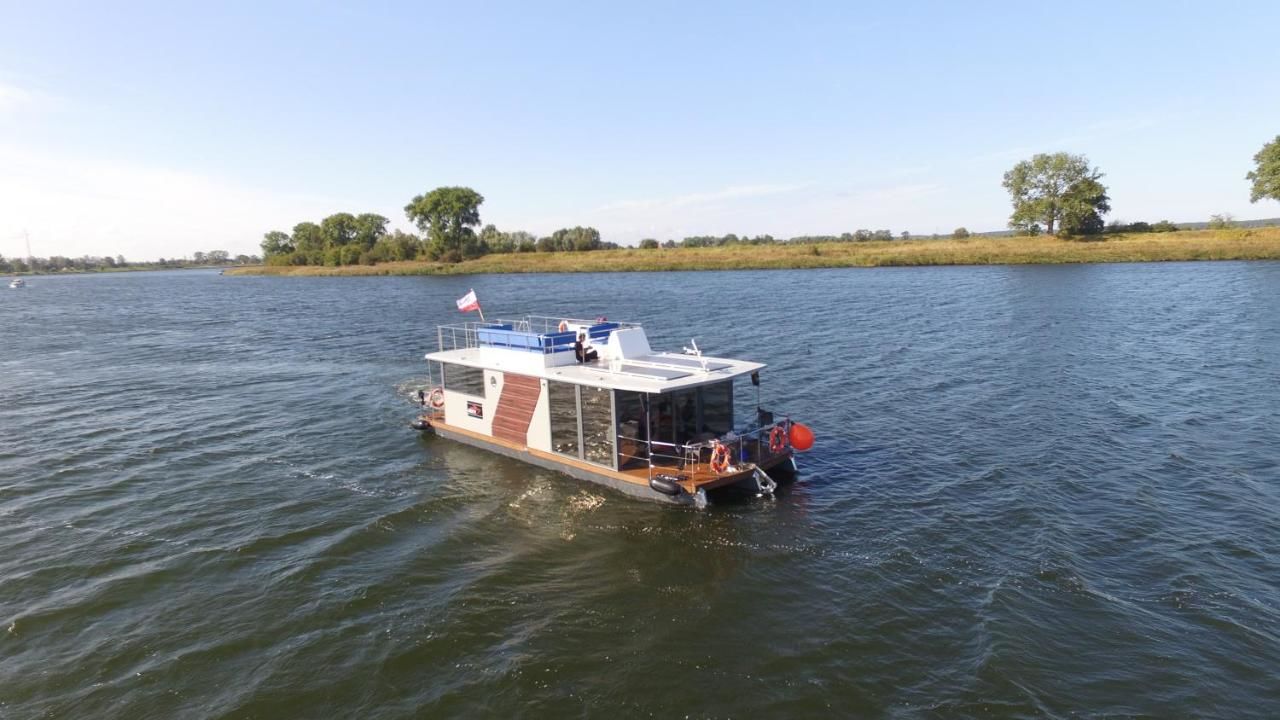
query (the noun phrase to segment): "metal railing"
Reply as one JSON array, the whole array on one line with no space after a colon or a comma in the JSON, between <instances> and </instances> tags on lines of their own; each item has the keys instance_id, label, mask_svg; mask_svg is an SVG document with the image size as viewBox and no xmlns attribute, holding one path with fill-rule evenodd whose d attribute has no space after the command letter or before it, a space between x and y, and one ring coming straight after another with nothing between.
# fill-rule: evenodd
<instances>
[{"instance_id":1,"label":"metal railing","mask_svg":"<svg viewBox=\"0 0 1280 720\"><path fill-rule=\"evenodd\" d=\"M490 323L466 322L466 323L443 325L437 326L438 338L438 347L440 351L475 348L479 346L478 338L476 334L477 330L491 325Z\"/></svg>"},{"instance_id":2,"label":"metal railing","mask_svg":"<svg viewBox=\"0 0 1280 720\"><path fill-rule=\"evenodd\" d=\"M570 325L589 327L605 323L610 323L617 326L617 329L628 329L642 327L639 323L612 321L602 317L591 319L536 315L528 315L517 323L524 323L523 327L519 324L515 326L523 331L543 334L559 332L559 326L562 321Z\"/></svg>"},{"instance_id":3,"label":"metal railing","mask_svg":"<svg viewBox=\"0 0 1280 720\"><path fill-rule=\"evenodd\" d=\"M572 339L557 338L547 343L546 336L560 335L560 323L588 327L608 323L615 329L627 329L641 327L638 323L615 322L600 318L592 320L532 315L520 319L501 319L485 322L475 321L442 325L437 326L439 351L478 348L481 344L527 350L539 350L544 354L567 351L573 347ZM479 332L494 331L482 342ZM503 332L512 333L511 337L504 337Z\"/></svg>"},{"instance_id":4,"label":"metal railing","mask_svg":"<svg viewBox=\"0 0 1280 720\"><path fill-rule=\"evenodd\" d=\"M775 427L783 428L784 436L789 436L791 420L785 418L776 422L702 442L677 444L618 435L619 468L624 468L629 461L647 462L651 479L654 474L687 471L691 472L704 468L710 473L711 454L717 445L726 445L729 449L729 463L731 468L762 464L784 455L790 450L789 438L785 443L781 452L775 453L769 447L769 436ZM629 446L630 452L623 450Z\"/></svg>"}]
</instances>

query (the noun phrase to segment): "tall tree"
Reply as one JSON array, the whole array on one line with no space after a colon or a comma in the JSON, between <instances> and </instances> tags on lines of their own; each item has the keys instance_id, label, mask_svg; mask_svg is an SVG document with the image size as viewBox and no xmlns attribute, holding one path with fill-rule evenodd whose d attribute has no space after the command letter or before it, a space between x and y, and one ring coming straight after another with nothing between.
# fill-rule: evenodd
<instances>
[{"instance_id":1,"label":"tall tree","mask_svg":"<svg viewBox=\"0 0 1280 720\"><path fill-rule=\"evenodd\" d=\"M299 254L306 260L306 264L317 265L323 264L326 245L325 238L320 226L311 222L300 222L293 228L292 237L295 252Z\"/></svg>"},{"instance_id":2,"label":"tall tree","mask_svg":"<svg viewBox=\"0 0 1280 720\"><path fill-rule=\"evenodd\" d=\"M386 217L373 213L364 213L354 218L354 232L351 242L356 245L362 250L370 250L376 242L387 234L386 227L389 221Z\"/></svg>"},{"instance_id":3,"label":"tall tree","mask_svg":"<svg viewBox=\"0 0 1280 720\"><path fill-rule=\"evenodd\" d=\"M481 246L476 237L473 228L481 223L478 209L485 199L473 189L462 187L441 187L427 193L415 196L405 208L406 216L428 235L427 255L431 258L453 262L482 254Z\"/></svg>"},{"instance_id":4,"label":"tall tree","mask_svg":"<svg viewBox=\"0 0 1280 720\"><path fill-rule=\"evenodd\" d=\"M536 250L537 237L525 231L513 231L507 234L509 242L513 249L513 252L532 252Z\"/></svg>"},{"instance_id":5,"label":"tall tree","mask_svg":"<svg viewBox=\"0 0 1280 720\"><path fill-rule=\"evenodd\" d=\"M356 219L351 213L341 212L328 216L322 220L320 226L327 247L342 247L352 242L356 235L357 228Z\"/></svg>"},{"instance_id":6,"label":"tall tree","mask_svg":"<svg viewBox=\"0 0 1280 720\"><path fill-rule=\"evenodd\" d=\"M1280 134L1274 140L1266 144L1253 158L1256 168L1247 174L1246 179L1252 182L1250 200L1255 203L1261 199L1267 198L1280 201Z\"/></svg>"},{"instance_id":7,"label":"tall tree","mask_svg":"<svg viewBox=\"0 0 1280 720\"><path fill-rule=\"evenodd\" d=\"M261 246L264 256L268 256L287 255L295 250L292 240L288 234L280 231L270 231L265 234Z\"/></svg>"},{"instance_id":8,"label":"tall tree","mask_svg":"<svg viewBox=\"0 0 1280 720\"><path fill-rule=\"evenodd\" d=\"M488 253L509 253L514 252L515 246L510 234L500 231L492 224L488 224L483 227L479 235L479 239Z\"/></svg>"},{"instance_id":9,"label":"tall tree","mask_svg":"<svg viewBox=\"0 0 1280 720\"><path fill-rule=\"evenodd\" d=\"M1009 223L1012 228L1031 233L1037 232L1042 223L1047 233L1052 234L1056 231L1086 233L1102 230L1101 216L1110 210L1106 189L1099 181L1104 176L1099 170L1090 167L1085 156L1060 153L1051 154L1038 154L1029 160L1020 162L1004 174L1003 185L1010 194L1014 208Z\"/></svg>"}]
</instances>

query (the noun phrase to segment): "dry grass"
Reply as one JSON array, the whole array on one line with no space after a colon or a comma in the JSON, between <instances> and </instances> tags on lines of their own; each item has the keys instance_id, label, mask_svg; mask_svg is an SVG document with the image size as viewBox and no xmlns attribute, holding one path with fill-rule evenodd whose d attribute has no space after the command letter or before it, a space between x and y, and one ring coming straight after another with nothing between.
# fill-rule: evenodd
<instances>
[{"instance_id":1,"label":"dry grass","mask_svg":"<svg viewBox=\"0 0 1280 720\"><path fill-rule=\"evenodd\" d=\"M420 261L387 263L371 266L319 267L257 267L229 270L227 274L252 274L308 276L420 275L531 272L586 272L765 269L998 264L1051 264L1074 263L1280 259L1280 227L1109 235L1097 240L1064 240L1052 237L976 238L961 240L926 240L808 245L777 245L643 250L627 249L578 253L545 253L494 255L452 265Z\"/></svg>"}]
</instances>

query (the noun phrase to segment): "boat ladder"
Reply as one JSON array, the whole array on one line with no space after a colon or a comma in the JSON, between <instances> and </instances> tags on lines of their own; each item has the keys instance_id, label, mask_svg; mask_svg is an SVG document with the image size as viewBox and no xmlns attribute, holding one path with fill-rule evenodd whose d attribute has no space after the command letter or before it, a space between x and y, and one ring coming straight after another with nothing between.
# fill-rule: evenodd
<instances>
[{"instance_id":1,"label":"boat ladder","mask_svg":"<svg viewBox=\"0 0 1280 720\"><path fill-rule=\"evenodd\" d=\"M777 483L762 469L757 466L754 470L753 476L756 482L758 495L767 495L772 497L777 487Z\"/></svg>"}]
</instances>

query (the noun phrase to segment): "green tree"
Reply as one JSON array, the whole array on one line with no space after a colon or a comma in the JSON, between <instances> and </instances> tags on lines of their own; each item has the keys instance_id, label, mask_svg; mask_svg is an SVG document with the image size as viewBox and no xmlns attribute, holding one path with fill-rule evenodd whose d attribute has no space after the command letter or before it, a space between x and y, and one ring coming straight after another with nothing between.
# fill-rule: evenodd
<instances>
[{"instance_id":1,"label":"green tree","mask_svg":"<svg viewBox=\"0 0 1280 720\"><path fill-rule=\"evenodd\" d=\"M352 265L359 264L361 255L366 252L359 244L353 243L349 243L341 248L341 264L346 265Z\"/></svg>"},{"instance_id":2,"label":"green tree","mask_svg":"<svg viewBox=\"0 0 1280 720\"><path fill-rule=\"evenodd\" d=\"M480 241L489 252L496 253L511 253L515 251L516 247L516 243L513 239L511 234L502 232L493 225L489 224L484 226L480 232L479 237Z\"/></svg>"},{"instance_id":3,"label":"green tree","mask_svg":"<svg viewBox=\"0 0 1280 720\"><path fill-rule=\"evenodd\" d=\"M1264 145L1260 151L1253 158L1256 168L1246 175L1246 179L1252 182L1250 200L1255 203L1261 199L1267 198L1280 201L1280 134L1274 140Z\"/></svg>"},{"instance_id":4,"label":"green tree","mask_svg":"<svg viewBox=\"0 0 1280 720\"><path fill-rule=\"evenodd\" d=\"M418 236L398 230L378 240L378 244L387 246L390 250L388 260L414 260L422 249L422 242Z\"/></svg>"},{"instance_id":5,"label":"green tree","mask_svg":"<svg viewBox=\"0 0 1280 720\"><path fill-rule=\"evenodd\" d=\"M261 246L265 257L287 255L295 250L292 240L288 234L280 231L270 231L265 234Z\"/></svg>"},{"instance_id":6,"label":"green tree","mask_svg":"<svg viewBox=\"0 0 1280 720\"><path fill-rule=\"evenodd\" d=\"M1050 235L1058 231L1070 233L1100 232L1103 228L1101 217L1110 210L1106 189L1099 181L1104 175L1090 166L1085 156L1060 153L1051 154L1038 154L1029 160L1022 161L1004 174L1003 185L1010 194L1014 208L1010 218L1010 227L1029 233L1033 225L1042 224Z\"/></svg>"},{"instance_id":7,"label":"green tree","mask_svg":"<svg viewBox=\"0 0 1280 720\"><path fill-rule=\"evenodd\" d=\"M304 260L303 264L320 265L324 263L324 252L326 248L326 242L320 226L311 222L300 222L293 228L292 237L295 253L299 254Z\"/></svg>"},{"instance_id":8,"label":"green tree","mask_svg":"<svg viewBox=\"0 0 1280 720\"><path fill-rule=\"evenodd\" d=\"M964 227L958 227L953 231L952 236L953 239L965 239L970 237L970 232Z\"/></svg>"},{"instance_id":9,"label":"green tree","mask_svg":"<svg viewBox=\"0 0 1280 720\"><path fill-rule=\"evenodd\" d=\"M906 241L911 240L911 235L909 231L904 230L900 234L901 240Z\"/></svg>"},{"instance_id":10,"label":"green tree","mask_svg":"<svg viewBox=\"0 0 1280 720\"><path fill-rule=\"evenodd\" d=\"M576 251L587 251L600 249L602 246L600 234L598 230L592 227L588 227L584 228L579 226L572 229L569 233L567 238L572 244L572 249Z\"/></svg>"},{"instance_id":11,"label":"green tree","mask_svg":"<svg viewBox=\"0 0 1280 720\"><path fill-rule=\"evenodd\" d=\"M330 248L346 246L354 239L356 231L356 219L351 213L341 212L328 216L321 221L320 226L326 247Z\"/></svg>"},{"instance_id":12,"label":"green tree","mask_svg":"<svg viewBox=\"0 0 1280 720\"><path fill-rule=\"evenodd\" d=\"M1208 224L1209 229L1229 229L1234 227L1234 216L1229 213L1211 215Z\"/></svg>"},{"instance_id":13,"label":"green tree","mask_svg":"<svg viewBox=\"0 0 1280 720\"><path fill-rule=\"evenodd\" d=\"M386 227L389 221L386 217L373 213L364 213L354 218L354 232L350 241L362 250L370 250L376 242L386 235Z\"/></svg>"},{"instance_id":14,"label":"green tree","mask_svg":"<svg viewBox=\"0 0 1280 720\"><path fill-rule=\"evenodd\" d=\"M431 259L441 259L452 262L482 254L481 247L472 228L480 224L479 208L484 199L479 193L467 187L441 187L421 195L415 196L405 208L406 216L428 235L427 254Z\"/></svg>"},{"instance_id":15,"label":"green tree","mask_svg":"<svg viewBox=\"0 0 1280 720\"><path fill-rule=\"evenodd\" d=\"M513 252L534 252L536 248L537 237L528 232L524 231L514 231L506 234Z\"/></svg>"},{"instance_id":16,"label":"green tree","mask_svg":"<svg viewBox=\"0 0 1280 720\"><path fill-rule=\"evenodd\" d=\"M639 244L639 248L644 249L655 249L659 248L659 243L656 239L650 238L646 238L641 240Z\"/></svg>"}]
</instances>

